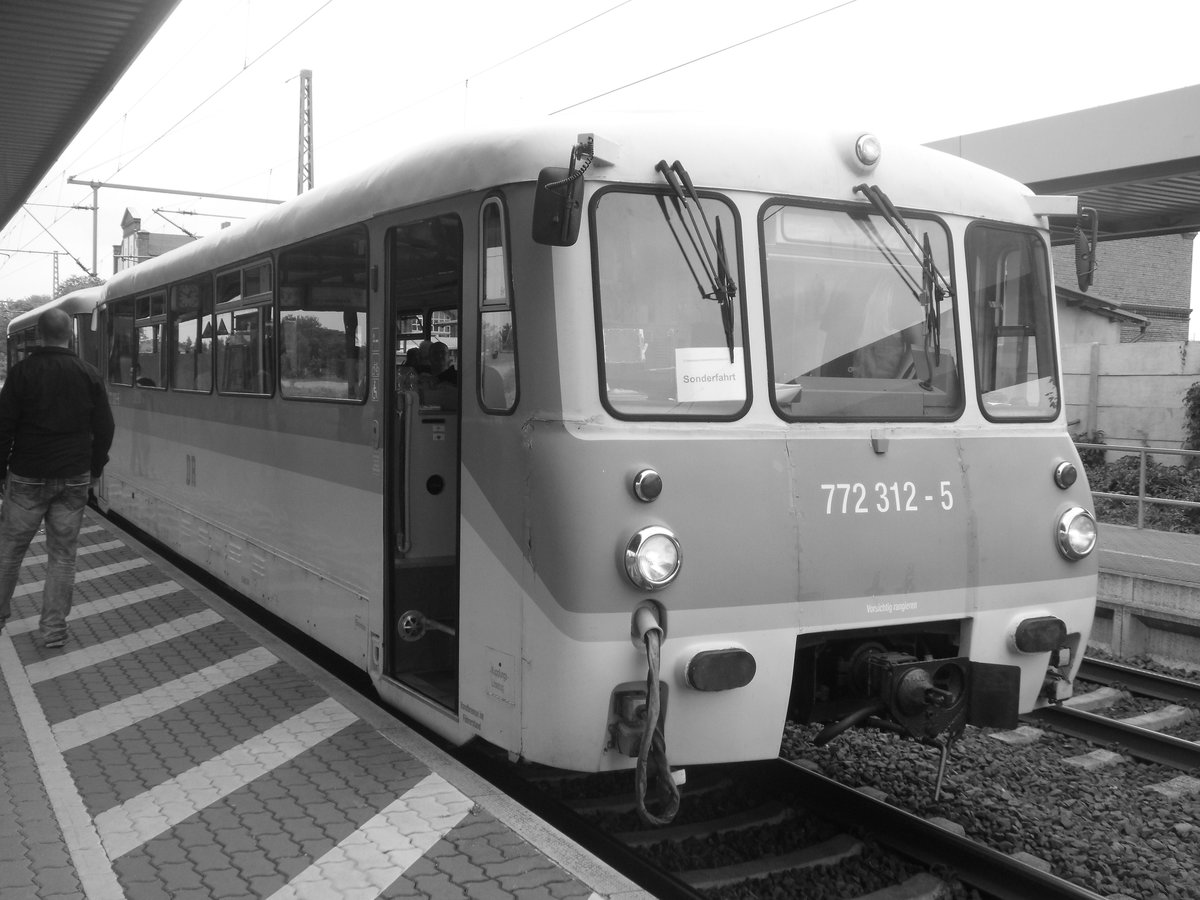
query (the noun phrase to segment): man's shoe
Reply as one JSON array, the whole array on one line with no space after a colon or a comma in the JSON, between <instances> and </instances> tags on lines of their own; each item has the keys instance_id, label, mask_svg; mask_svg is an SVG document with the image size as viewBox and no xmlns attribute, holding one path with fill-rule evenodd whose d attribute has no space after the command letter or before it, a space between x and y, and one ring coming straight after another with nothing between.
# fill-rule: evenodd
<instances>
[{"instance_id":1,"label":"man's shoe","mask_svg":"<svg viewBox=\"0 0 1200 900\"><path fill-rule=\"evenodd\" d=\"M44 647L47 649L59 649L63 647L65 643L65 637L59 637L57 638L47 639L44 643Z\"/></svg>"}]
</instances>

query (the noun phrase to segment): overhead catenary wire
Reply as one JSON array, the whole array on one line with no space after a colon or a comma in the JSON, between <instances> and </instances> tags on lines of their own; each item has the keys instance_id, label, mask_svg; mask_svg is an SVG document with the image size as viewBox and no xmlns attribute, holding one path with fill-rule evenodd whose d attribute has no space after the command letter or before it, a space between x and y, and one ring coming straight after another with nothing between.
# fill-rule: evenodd
<instances>
[{"instance_id":1,"label":"overhead catenary wire","mask_svg":"<svg viewBox=\"0 0 1200 900\"><path fill-rule=\"evenodd\" d=\"M261 52L251 58L247 52L240 68L159 134L127 158L115 157L118 161L113 173L121 172L147 155L232 85L245 73L331 5L334 0L326 0L284 32ZM474 71L464 79L458 79L441 90L432 92L425 98L413 101L375 120L380 121L512 63L535 51L546 47L632 4L633 0L621 0L576 22ZM854 4L858 0L845 0L786 23L613 88L554 111L560 112L645 82L762 39L847 6ZM357 127L347 134L323 141L323 145L344 139L370 125ZM107 131L127 120L131 107ZM64 210L50 225L56 225L68 213ZM133 105L141 104L150 91L146 91ZM86 150L72 157L78 162Z\"/></svg>"},{"instance_id":2,"label":"overhead catenary wire","mask_svg":"<svg viewBox=\"0 0 1200 900\"><path fill-rule=\"evenodd\" d=\"M844 0L844 1L801 18L745 39L741 40L656 72L560 108L549 114L554 115L574 108L654 79L761 39L856 3L858 0Z\"/></svg>"},{"instance_id":3,"label":"overhead catenary wire","mask_svg":"<svg viewBox=\"0 0 1200 900\"><path fill-rule=\"evenodd\" d=\"M226 89L253 66L269 54L331 4L335 0L327 0L297 23L260 53L252 59L244 59L242 67L182 117L124 162L119 162L116 168L108 178L113 177L146 153ZM41 230L53 236L48 227L39 221L23 207L24 211L38 224ZM117 121L103 133L107 134L119 123L124 123L130 110L126 110ZM64 212L52 220L51 225L55 225L65 217L68 212ZM141 102L150 91L146 91L129 109ZM74 158L78 160L87 152L84 150ZM89 146L93 146L102 138L98 138ZM62 246L61 241L54 237L55 242ZM80 261L67 251L77 263ZM35 240L36 236L29 241Z\"/></svg>"}]
</instances>

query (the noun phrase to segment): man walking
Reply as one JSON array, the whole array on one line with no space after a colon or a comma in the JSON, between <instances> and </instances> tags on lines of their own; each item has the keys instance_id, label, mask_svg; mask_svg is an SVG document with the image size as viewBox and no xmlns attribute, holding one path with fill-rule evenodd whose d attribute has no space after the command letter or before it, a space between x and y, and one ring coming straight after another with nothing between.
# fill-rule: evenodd
<instances>
[{"instance_id":1,"label":"man walking","mask_svg":"<svg viewBox=\"0 0 1200 900\"><path fill-rule=\"evenodd\" d=\"M67 637L66 619L71 609L78 537L90 488L101 476L114 435L114 423L103 381L97 370L70 350L71 318L60 309L49 309L39 317L38 330L42 345L13 367L0 393L0 478L3 482L3 505L0 509L0 631L11 613L11 600L27 548L44 521L48 561L41 608L40 632L45 648L61 648Z\"/></svg>"}]
</instances>

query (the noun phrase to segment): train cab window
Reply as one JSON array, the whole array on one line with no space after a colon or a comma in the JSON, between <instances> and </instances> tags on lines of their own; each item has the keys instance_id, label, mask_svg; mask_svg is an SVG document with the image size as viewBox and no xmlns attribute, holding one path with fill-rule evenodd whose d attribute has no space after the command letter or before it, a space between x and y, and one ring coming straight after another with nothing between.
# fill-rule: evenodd
<instances>
[{"instance_id":1,"label":"train cab window","mask_svg":"<svg viewBox=\"0 0 1200 900\"><path fill-rule=\"evenodd\" d=\"M297 246L279 255L280 336L280 395L290 399L361 401L365 399L367 370L363 343L366 337L368 280L367 233L364 227L354 227Z\"/></svg>"},{"instance_id":2,"label":"train cab window","mask_svg":"<svg viewBox=\"0 0 1200 900\"><path fill-rule=\"evenodd\" d=\"M968 260L972 318L975 335L975 361L982 411L991 420L1048 420L1057 417L1060 401L1052 329L1053 304L1047 248L1035 232L977 223L968 228L965 245Z\"/></svg>"},{"instance_id":3,"label":"train cab window","mask_svg":"<svg viewBox=\"0 0 1200 900\"><path fill-rule=\"evenodd\" d=\"M108 379L111 384L133 386L137 359L137 346L133 298L126 298L107 305L108 341L109 346L108 363Z\"/></svg>"},{"instance_id":4,"label":"train cab window","mask_svg":"<svg viewBox=\"0 0 1200 900\"><path fill-rule=\"evenodd\" d=\"M743 414L749 400L748 373L743 337L744 307L740 293L726 313L712 298L714 284L707 273L715 263L712 246L702 258L687 237L677 214L663 194L613 189L598 191L590 208L596 293L597 338L602 402L615 417L630 419L696 418L727 421ZM703 211L715 234L719 229L733 278L741 284L737 219L733 210L723 199L702 198Z\"/></svg>"},{"instance_id":5,"label":"train cab window","mask_svg":"<svg viewBox=\"0 0 1200 900\"><path fill-rule=\"evenodd\" d=\"M9 368L25 358L39 345L35 327L31 327L18 331L13 331L8 338L8 360Z\"/></svg>"},{"instance_id":6,"label":"train cab window","mask_svg":"<svg viewBox=\"0 0 1200 900\"><path fill-rule=\"evenodd\" d=\"M211 277L205 276L171 287L170 305L173 357L172 386L175 390L211 392L213 369L213 294Z\"/></svg>"},{"instance_id":7,"label":"train cab window","mask_svg":"<svg viewBox=\"0 0 1200 900\"><path fill-rule=\"evenodd\" d=\"M271 267L270 262L262 262L218 274L216 281L217 384L219 393L234 394L268 395L274 390L274 354Z\"/></svg>"},{"instance_id":8,"label":"train cab window","mask_svg":"<svg viewBox=\"0 0 1200 900\"><path fill-rule=\"evenodd\" d=\"M134 302L137 349L134 377L134 381L137 386L146 388L165 389L167 382L166 326L166 293L161 291L137 297Z\"/></svg>"},{"instance_id":9,"label":"train cab window","mask_svg":"<svg viewBox=\"0 0 1200 900\"><path fill-rule=\"evenodd\" d=\"M80 357L98 368L98 362L100 358L100 341L98 332L93 329L93 318L91 314L75 316L76 349Z\"/></svg>"},{"instance_id":10,"label":"train cab window","mask_svg":"<svg viewBox=\"0 0 1200 900\"><path fill-rule=\"evenodd\" d=\"M772 405L787 420L919 420L956 418L963 408L956 310L952 297L940 302L926 298L922 289L922 263L885 220L862 209L813 208L775 202L764 207L760 221L769 343L768 356ZM905 219L921 244L928 238L935 266L948 280L951 276L949 240L941 223L909 214Z\"/></svg>"},{"instance_id":11,"label":"train cab window","mask_svg":"<svg viewBox=\"0 0 1200 900\"><path fill-rule=\"evenodd\" d=\"M480 227L480 357L478 390L481 405L486 412L509 413L516 407L518 392L515 326L504 209L500 199L492 197L485 201L481 210Z\"/></svg>"}]
</instances>

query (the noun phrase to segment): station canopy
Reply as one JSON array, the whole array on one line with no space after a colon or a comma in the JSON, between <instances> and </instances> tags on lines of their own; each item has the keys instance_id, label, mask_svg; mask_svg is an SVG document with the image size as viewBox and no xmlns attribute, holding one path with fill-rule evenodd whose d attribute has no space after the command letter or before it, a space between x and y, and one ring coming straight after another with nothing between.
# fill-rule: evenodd
<instances>
[{"instance_id":1,"label":"station canopy","mask_svg":"<svg viewBox=\"0 0 1200 900\"><path fill-rule=\"evenodd\" d=\"M982 164L1025 183L1038 194L1078 194L1081 206L1098 210L1100 240L1200 232L1200 128L1196 128L1200 104L1200 84L1176 90L933 142L927 146Z\"/></svg>"},{"instance_id":2,"label":"station canopy","mask_svg":"<svg viewBox=\"0 0 1200 900\"><path fill-rule=\"evenodd\" d=\"M0 16L0 227L7 224L37 187L52 166L177 5L175 0L3 0Z\"/></svg>"}]
</instances>

